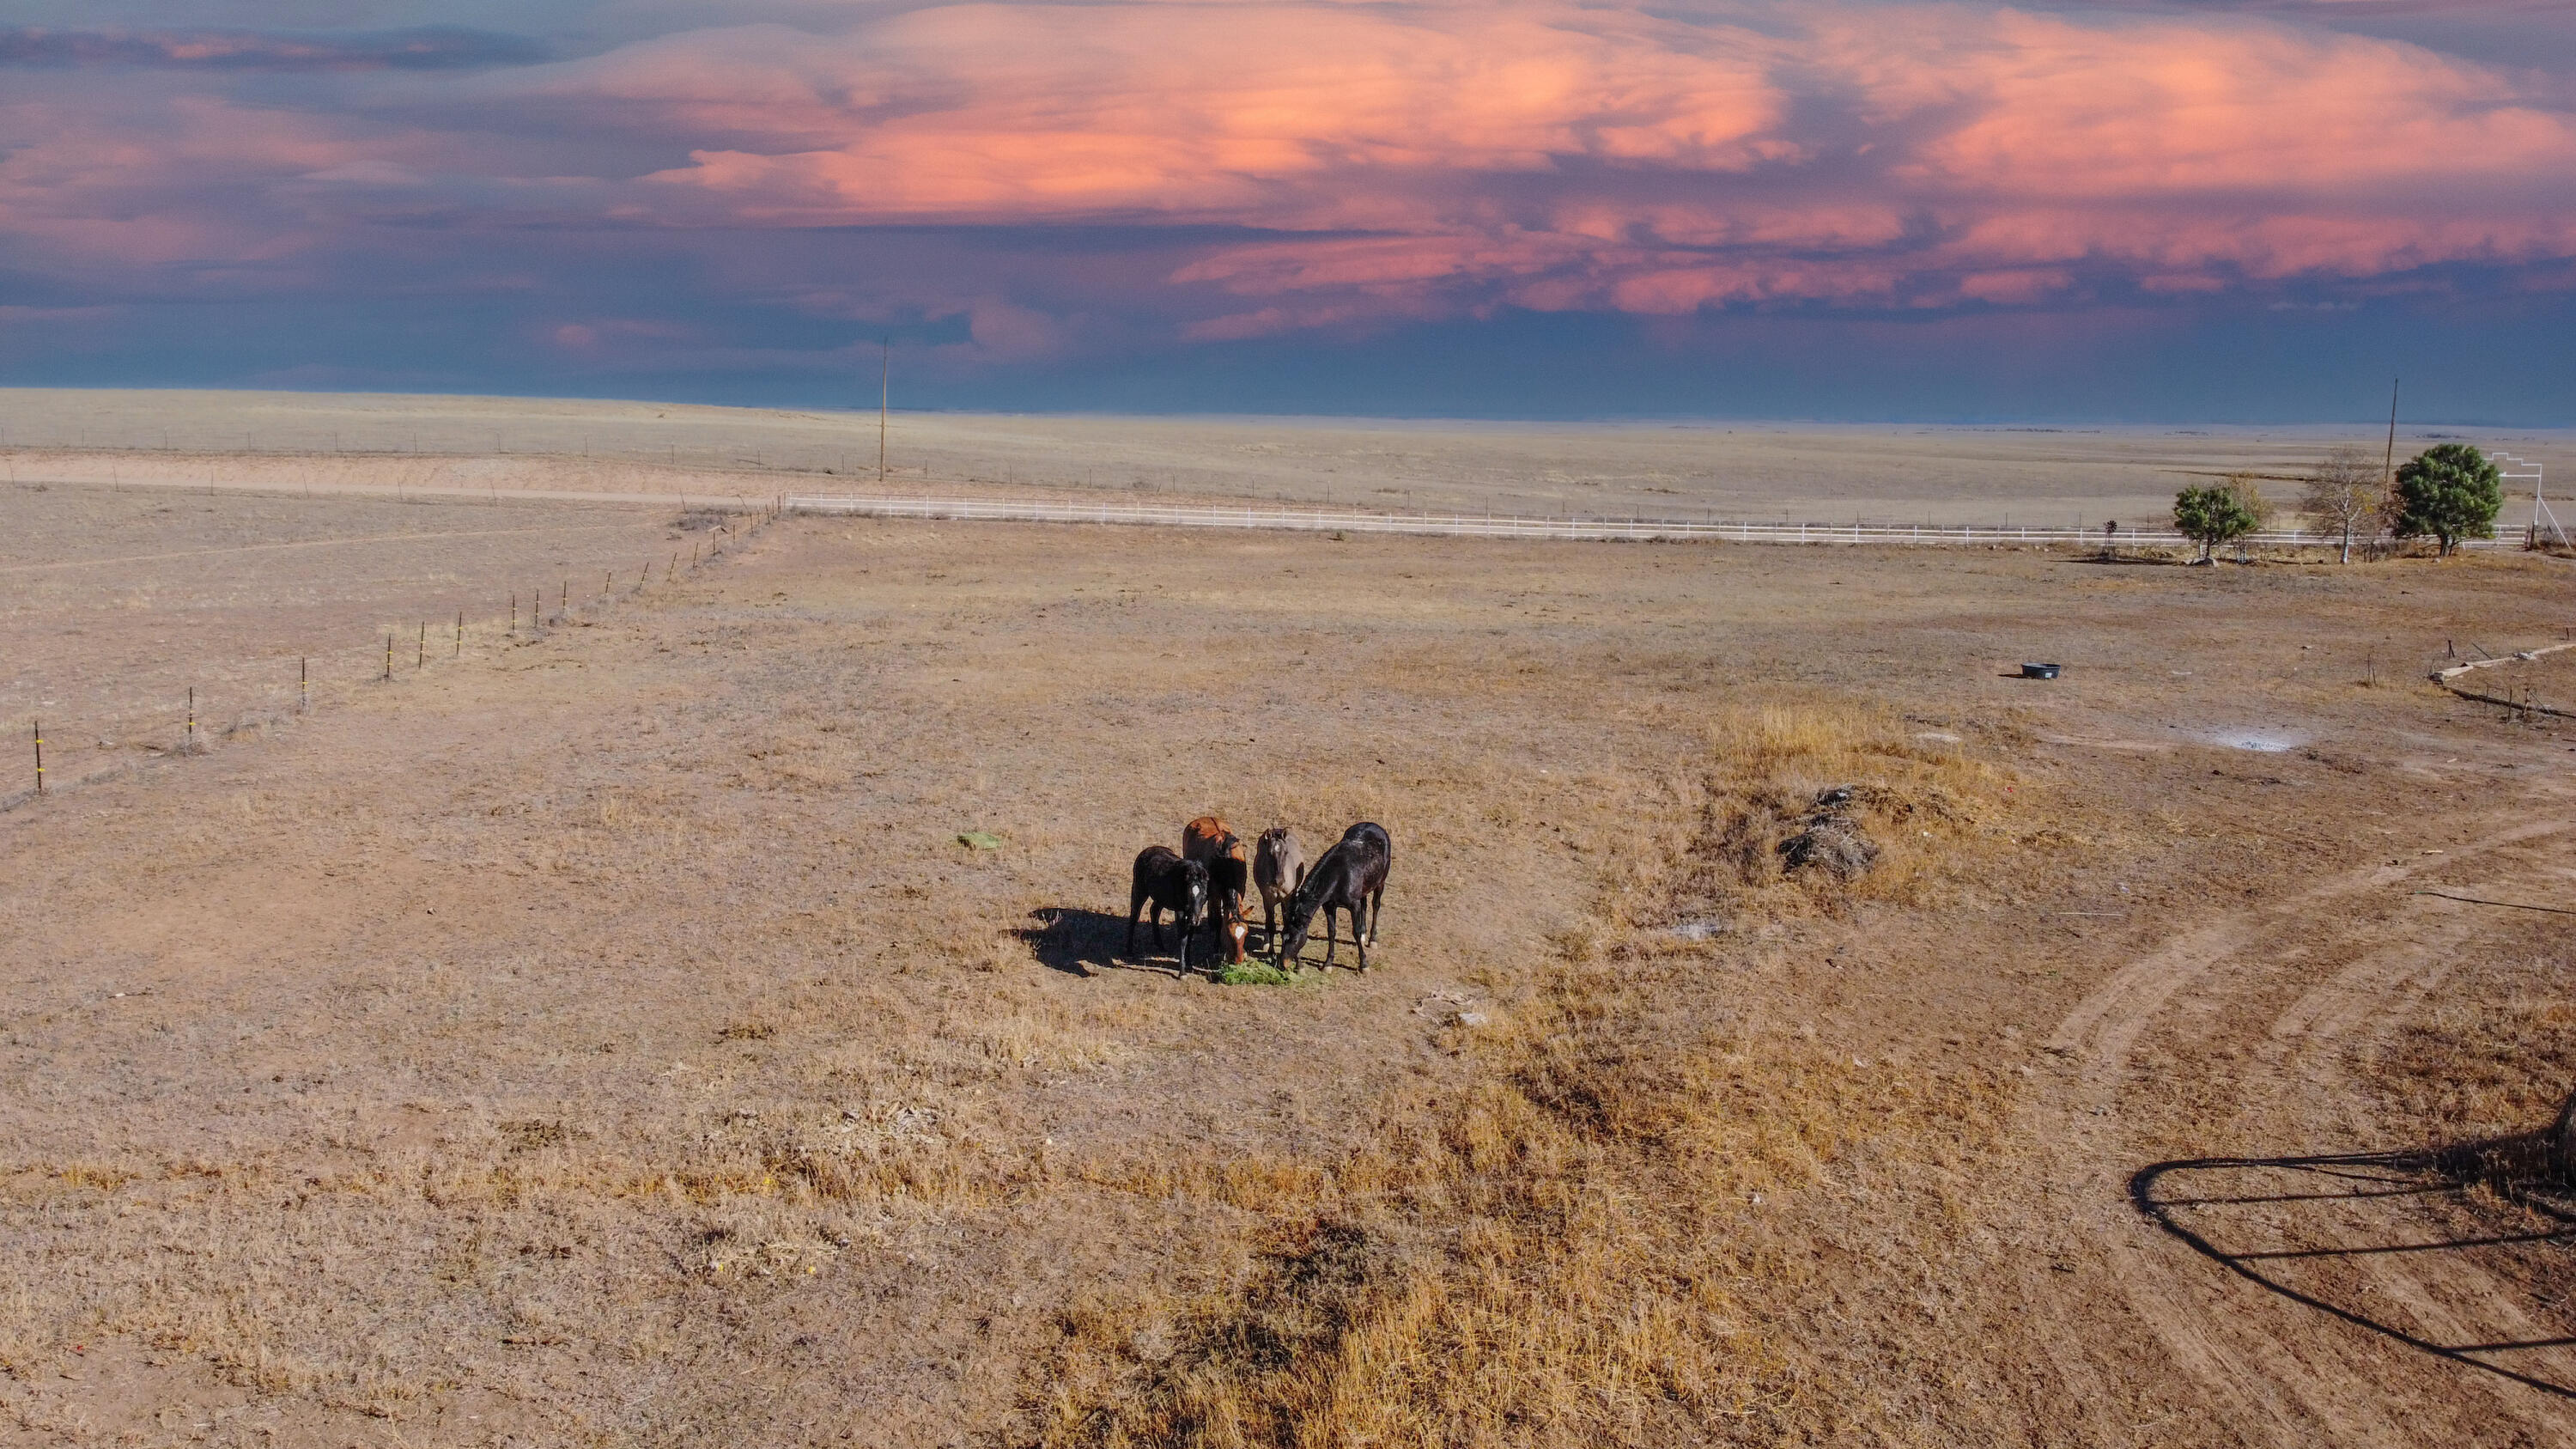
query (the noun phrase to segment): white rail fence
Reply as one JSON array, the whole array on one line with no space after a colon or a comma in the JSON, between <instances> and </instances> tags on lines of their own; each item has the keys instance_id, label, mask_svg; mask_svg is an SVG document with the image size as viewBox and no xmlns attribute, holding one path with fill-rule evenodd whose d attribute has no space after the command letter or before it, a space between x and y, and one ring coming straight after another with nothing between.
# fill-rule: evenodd
<instances>
[{"instance_id":1,"label":"white rail fence","mask_svg":"<svg viewBox=\"0 0 2576 1449\"><path fill-rule=\"evenodd\" d=\"M1976 545L2053 544L2190 547L2189 541L2172 532L2123 531L2114 536L2086 528L1979 525L1846 524L1695 520L1672 518L1445 514L1396 514L1258 505L1158 504L1121 501L790 495L783 500L788 512L932 520L1078 523L1590 541L1722 541L1751 543ZM2252 547L2340 547L2340 536L2272 530L2242 540ZM2518 546L2518 540L2464 542L2463 547Z\"/></svg>"}]
</instances>

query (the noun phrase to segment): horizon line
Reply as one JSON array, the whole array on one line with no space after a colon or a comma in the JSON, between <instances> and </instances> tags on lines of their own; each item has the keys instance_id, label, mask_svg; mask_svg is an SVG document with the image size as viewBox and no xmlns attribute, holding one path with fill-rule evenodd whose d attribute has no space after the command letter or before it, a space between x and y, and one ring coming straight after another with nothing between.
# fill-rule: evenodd
<instances>
[{"instance_id":1,"label":"horizon line","mask_svg":"<svg viewBox=\"0 0 2576 1449\"><path fill-rule=\"evenodd\" d=\"M914 405L889 410L919 416L1170 420L1230 420L1290 423L1637 426L1896 427L2045 431L2219 428L2234 430L2273 428L2387 427L2386 415L2349 418L2285 417L2256 421L2177 417L2158 420L2123 420L2099 417L1997 414L1956 417L1828 417L1684 412L1529 414L1416 413L1340 413L1205 409L1145 410L988 408ZM800 412L862 416L879 411L862 403L718 402L642 395L169 385L57 385L0 383L0 398L19 393L92 394L142 393L324 398L445 399L526 403L621 404L744 412ZM2401 419L2400 431L2433 427L2576 433L2576 422L2533 423L2487 418L2440 417Z\"/></svg>"}]
</instances>

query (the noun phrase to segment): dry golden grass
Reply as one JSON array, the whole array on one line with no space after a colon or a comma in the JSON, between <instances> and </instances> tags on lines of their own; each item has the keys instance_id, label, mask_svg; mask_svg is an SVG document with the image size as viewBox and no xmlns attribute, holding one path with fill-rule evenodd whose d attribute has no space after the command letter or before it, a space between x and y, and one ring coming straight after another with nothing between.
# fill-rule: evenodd
<instances>
[{"instance_id":1,"label":"dry golden grass","mask_svg":"<svg viewBox=\"0 0 2576 1449\"><path fill-rule=\"evenodd\" d=\"M2551 1123L2576 1082L2576 1006L2566 997L2565 984L2576 969L2576 948L2550 918L2538 917L2513 932L2502 949L2481 953L2440 992L2427 1014L2370 1043L2373 1060L2357 1064L2379 1085L2391 1119L2414 1124L2426 1144L2527 1131Z\"/></svg>"},{"instance_id":2,"label":"dry golden grass","mask_svg":"<svg viewBox=\"0 0 2576 1449\"><path fill-rule=\"evenodd\" d=\"M1792 1031L1707 1010L1707 947L1674 944L1666 927L1679 912L1724 909L1739 930L1790 913L1845 910L1857 899L1924 905L1959 873L1995 863L1980 825L2003 812L2002 775L1861 706L1782 703L1711 719L1698 778L1637 787L1630 812L1640 829L1612 866L1595 927L1575 933L1506 1029L1465 1042L1479 1069L1455 1100L1421 1102L1359 1151L1333 1164L1225 1163L1119 1181L1129 1191L1198 1193L1270 1220L1264 1264L1239 1288L1185 1306L1084 1304L1068 1314L1042 1397L1045 1443L1102 1445L1659 1444L1706 1438L1728 1423L1759 1437L1843 1428L1808 1345L1777 1331L1799 1256L1764 1211L1882 1138L1957 1159L1990 1138L2005 1096L1992 1074L1875 1066ZM1782 871L1772 844L1789 809L1829 786L1848 786L1883 849L1879 869L1852 882ZM1135 1326L1170 1315L1178 1322L1140 1339Z\"/></svg>"},{"instance_id":3,"label":"dry golden grass","mask_svg":"<svg viewBox=\"0 0 2576 1449\"><path fill-rule=\"evenodd\" d=\"M2161 518L2173 497L2174 469L2296 471L2355 435L2334 429L2100 428L2037 432L1979 427L1625 423L1520 425L1422 421L896 413L890 443L895 488L1064 489L1079 497L1188 494L1399 509L1812 519L2089 524L2117 515L2128 529ZM255 482L277 488L486 489L504 499L529 488L763 498L777 492L876 491L874 415L604 401L384 395L15 389L0 393L13 424L5 456L20 479ZM2521 435L2544 463L2565 437Z\"/></svg>"},{"instance_id":4,"label":"dry golden grass","mask_svg":"<svg viewBox=\"0 0 2576 1449\"><path fill-rule=\"evenodd\" d=\"M2034 555L1519 547L801 521L765 532L721 568L570 627L323 702L273 737L84 784L5 820L0 927L24 961L0 999L10 1145L0 1184L0 1435L171 1443L194 1431L151 1415L239 1405L276 1423L280 1449L367 1443L879 1442L1636 1444L2043 1441L2091 1402L2167 1424L2231 1405L2113 1342L2138 1325L2022 1245L2119 1205L2049 1172L2062 1140L2013 1130L2053 1103L2046 1033L2085 993L2188 921L2439 829L2457 791L2531 752L2426 691L2352 688L2366 659L2401 673L2382 593L2403 579L2411 608L2556 620L2563 581L2504 559L2409 571L2112 570ZM1119 950L1128 859L1207 809L1323 839L1358 817L1395 829L1398 867L1373 965L1268 988L1195 982ZM1782 870L1779 846L1834 785L1880 854L1858 879ZM2215 731L2287 717L2332 754L2221 753ZM1996 663L2059 634L2080 668L2053 690L1999 678ZM2220 1106L2228 1079L2198 1068L2166 1076ZM119 624L139 652L165 624L154 606ZM11 644L45 643L48 615L21 610ZM179 553L223 518L150 535Z\"/></svg>"},{"instance_id":5,"label":"dry golden grass","mask_svg":"<svg viewBox=\"0 0 2576 1449\"><path fill-rule=\"evenodd\" d=\"M1942 888L1993 865L1984 827L2004 802L2007 783L1992 766L1972 759L1941 732L1912 729L1882 709L1847 701L1742 708L1707 724L1706 770L1699 782L1693 834L1681 851L1665 862L1649 901L1660 897L1671 911L1769 919L1840 910L1865 900L1920 908L1937 902ZM1841 787L1852 790L1851 812L1881 852L1868 873L1846 882L1822 870L1782 871L1777 852L1821 791Z\"/></svg>"}]
</instances>

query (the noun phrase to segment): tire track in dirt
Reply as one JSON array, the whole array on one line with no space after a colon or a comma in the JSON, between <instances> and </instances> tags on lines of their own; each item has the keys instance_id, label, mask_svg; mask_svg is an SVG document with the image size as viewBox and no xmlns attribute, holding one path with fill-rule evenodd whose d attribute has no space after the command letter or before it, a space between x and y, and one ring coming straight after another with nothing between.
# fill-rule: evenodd
<instances>
[{"instance_id":1,"label":"tire track in dirt","mask_svg":"<svg viewBox=\"0 0 2576 1449\"><path fill-rule=\"evenodd\" d=\"M2340 1109L2355 1098L2338 1068L2321 1068L2356 1026L2390 1018L2391 996L2420 997L2447 973L2435 939L2387 940L2392 925L2411 916L2431 927L2423 899L2388 894L2411 877L2564 835L2571 822L2523 809L2506 825L2444 852L2348 872L2288 897L2192 930L2115 973L2069 1011L2044 1045L2067 1071L2031 1110L2032 1141L2058 1145L2044 1170L2047 1196L2063 1205L2069 1249L2095 1258L2109 1290L2204 1395L2257 1412L2281 1441L2417 1443L2422 1435L2379 1380L2378 1343L2359 1346L2322 1319L2304 1323L2252 1284L2220 1272L2128 1210L2126 1177L2155 1155L2135 1145L2172 1108L2166 1083L2139 1080L2133 1062L2145 1033L2185 1006L2233 1007L2258 1019L2225 1021L2230 1034L2259 1033L2239 1119L2259 1122L2285 1152L2352 1140L2353 1124ZM2061 1291L2047 1353L2081 1399L2096 1406L2118 1401L2124 1344L2102 1342L2083 1295ZM2428 1332L2474 1337L2404 1265L2383 1259L2366 1263L2363 1272L2392 1298L2417 1310ZM2531 1416L2554 1406L2489 1375L2462 1372L2507 1396L2491 1402L2552 1442L2567 1442L2562 1428ZM2321 969L2333 973L2263 1021L2258 993L2278 994L2294 975Z\"/></svg>"},{"instance_id":2,"label":"tire track in dirt","mask_svg":"<svg viewBox=\"0 0 2576 1449\"><path fill-rule=\"evenodd\" d=\"M2364 1085L2351 1080L2346 1038L2370 1022L2414 1020L2461 966L2444 937L2461 927L2459 908L2440 909L2437 896L2412 896L2399 907L2395 918L2406 928L2402 939L2383 944L2304 994L2270 1026L2265 1052L2273 1080L2300 1083L2301 1141L2324 1142L2359 1130L2349 1105L2365 1099ZM2439 1289L2412 1266L2423 1259L2381 1255L2359 1258L2357 1268L2376 1293L2413 1315L2410 1331L2432 1341L2449 1343L2546 1338L2558 1331L2522 1311L2513 1292L2466 1255L2443 1258ZM2505 1413L2530 1407L2529 1390L2496 1377L2469 1372L2461 1378L2485 1391ZM2484 1319L2475 1322L2454 1307L2460 1301L2478 1303ZM2529 879L2534 860L2513 860L2514 879ZM2532 839L2498 846L2494 855L2548 837L2547 831ZM2415 1010L2390 1010L2399 1000Z\"/></svg>"}]
</instances>

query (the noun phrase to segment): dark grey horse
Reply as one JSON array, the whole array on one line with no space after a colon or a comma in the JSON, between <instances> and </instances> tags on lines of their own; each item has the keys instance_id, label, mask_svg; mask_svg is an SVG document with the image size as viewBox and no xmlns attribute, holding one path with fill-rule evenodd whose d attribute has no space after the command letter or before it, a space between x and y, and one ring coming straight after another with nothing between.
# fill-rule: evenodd
<instances>
[{"instance_id":1,"label":"dark grey horse","mask_svg":"<svg viewBox=\"0 0 2576 1449\"><path fill-rule=\"evenodd\" d=\"M1301 953L1317 910L1324 912L1328 945L1324 965L1333 965L1336 943L1334 912L1340 910L1349 914L1361 971L1367 970L1366 949L1375 939L1382 909L1383 890L1391 861L1391 840L1384 828L1372 822L1355 823L1314 866L1287 902L1279 959L1292 961Z\"/></svg>"}]
</instances>

